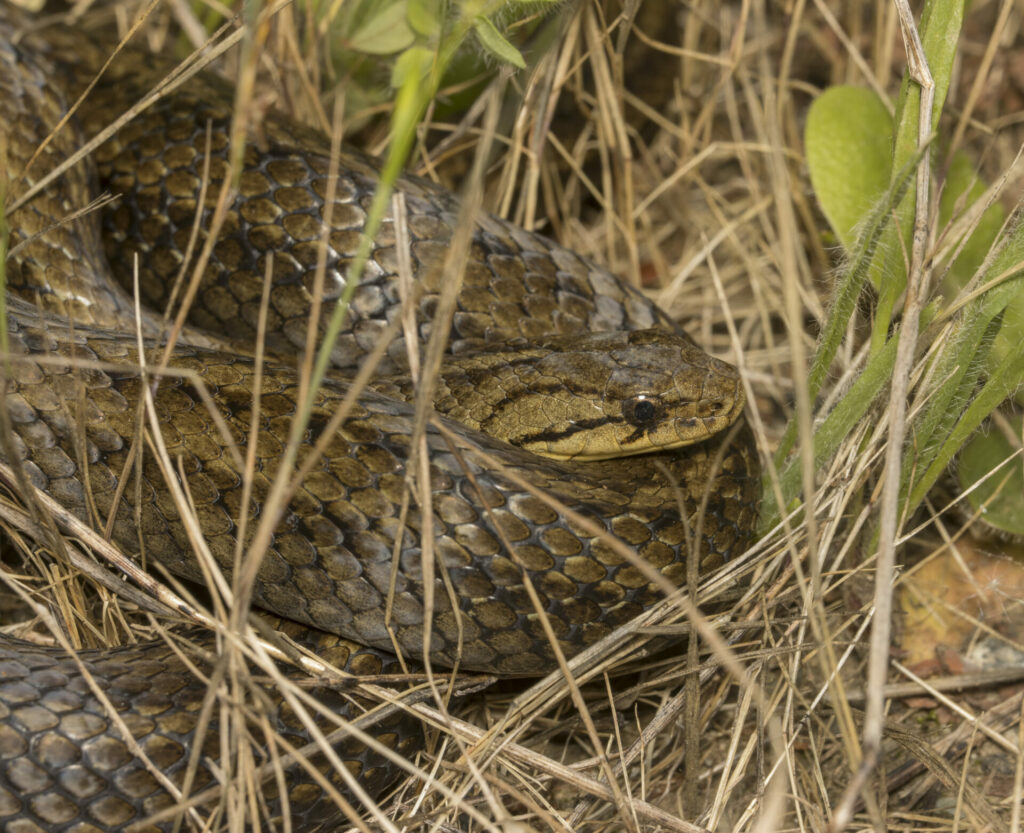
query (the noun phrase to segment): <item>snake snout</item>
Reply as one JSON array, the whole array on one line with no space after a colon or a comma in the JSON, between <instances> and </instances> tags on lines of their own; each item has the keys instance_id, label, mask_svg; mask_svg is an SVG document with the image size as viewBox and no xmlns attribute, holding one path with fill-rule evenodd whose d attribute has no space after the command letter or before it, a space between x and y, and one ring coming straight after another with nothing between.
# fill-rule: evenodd
<instances>
[{"instance_id":1,"label":"snake snout","mask_svg":"<svg viewBox=\"0 0 1024 833\"><path fill-rule=\"evenodd\" d=\"M732 424L741 414L745 408L746 398L742 382L737 371L729 365L724 365L729 369L730 373L717 378L714 384L708 384L705 397L702 402L704 419L712 422L718 426L714 430L719 431Z\"/></svg>"}]
</instances>

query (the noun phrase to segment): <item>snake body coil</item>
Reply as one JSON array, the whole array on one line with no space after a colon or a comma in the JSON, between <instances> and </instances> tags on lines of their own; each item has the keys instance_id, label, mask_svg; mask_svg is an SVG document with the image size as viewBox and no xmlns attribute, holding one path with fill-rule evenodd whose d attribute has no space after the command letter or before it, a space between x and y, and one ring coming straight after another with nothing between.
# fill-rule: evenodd
<instances>
[{"instance_id":1,"label":"snake body coil","mask_svg":"<svg viewBox=\"0 0 1024 833\"><path fill-rule=\"evenodd\" d=\"M356 674L385 673L394 663L377 649L420 655L425 637L425 584L431 584L430 661L517 675L553 668L555 655L539 619L544 614L564 655L572 656L663 597L658 583L607 542L614 535L673 586L685 583L689 538L701 513L699 556L708 568L743 548L754 526L759 470L748 430L686 448L596 462L550 461L440 417L425 428L432 506L421 506L405 475L416 425L416 408L381 392L365 391L318 453L314 445L351 388L341 369L357 367L397 315L401 300L394 226L390 219L378 236L332 355L338 370L318 391L299 458L319 454L279 520L256 574L253 601L281 616L355 640L359 645L305 634L336 666ZM205 580L178 507L149 448L133 449L144 391L130 297L107 276L139 259L141 293L160 310L168 301L198 209L205 227L228 167L230 108L216 83L199 77L125 126L87 162L71 170L12 214L8 286L38 307L7 294L10 357L4 369L5 458L72 513L111 530L112 541L188 579ZM217 710L205 715L203 674L220 674L204 640L185 658L162 643L80 653L81 661L5 637L0 643L0 831L123 830L218 782ZM324 320L341 294L377 180L371 160L345 152L333 183L326 141L271 115L244 153L242 177L197 292L193 324L236 345L255 338L268 256L273 255L267 343L270 354L286 358L305 343L324 220L329 219ZM152 426L184 479L209 555L229 574L236 564L241 517L252 538L300 402L300 376L287 360L257 362L205 336L177 347L156 388ZM652 303L601 268L533 233L485 215L478 220L451 327L453 349L516 339L675 327ZM88 43L76 42L76 67L64 66L70 35L65 30L13 37L21 21L0 13L0 121L9 203L82 143L71 122L30 165L30 158L95 69ZM451 196L427 182L401 179L418 293L410 301L420 338L429 336L442 287L439 268L459 208ZM268 779L263 809L309 829L336 809L329 785L347 794L344 780L321 763L311 770L292 765L286 786ZM694 397L687 424L724 425L743 407L741 393L722 421L709 392L737 384L727 368L674 336L688 363L674 384ZM108 70L78 116L89 136L149 85L131 54ZM309 731L270 690L254 701L252 715L297 747L308 741ZM392 776L384 762L349 738L336 751L371 793ZM53 223L88 204L97 179L120 200L105 212L106 259L94 214L53 229ZM393 716L371 730L384 745L406 754L416 740L405 722ZM358 715L365 702L328 690L343 717ZM401 366L407 346L399 338L388 348L384 369ZM246 446L259 390L258 437ZM123 715L123 727L111 720L101 694ZM213 721L199 748L194 733L208 716ZM154 339L160 326L151 314L140 325ZM626 417L635 423L655 412L645 405ZM198 204L205 169L211 197ZM238 449L251 455L248 484ZM160 344L147 341L151 362Z\"/></svg>"}]
</instances>

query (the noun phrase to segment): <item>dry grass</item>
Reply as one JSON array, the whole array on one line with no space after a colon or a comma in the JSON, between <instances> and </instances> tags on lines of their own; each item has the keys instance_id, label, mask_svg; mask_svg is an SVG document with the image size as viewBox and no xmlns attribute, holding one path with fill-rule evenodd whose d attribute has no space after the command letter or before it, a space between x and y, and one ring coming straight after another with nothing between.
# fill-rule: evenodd
<instances>
[{"instance_id":1,"label":"dry grass","mask_svg":"<svg viewBox=\"0 0 1024 833\"><path fill-rule=\"evenodd\" d=\"M691 633L686 663L674 655L636 660L636 629L626 629L579 663L572 688L559 673L533 684L495 684L483 695L449 700L443 676L411 708L429 727L427 749L416 763L429 778L409 778L383 802L369 828L476 829L489 820L505 831L822 830L844 827L920 831L1016 829L1022 800L1021 689L986 693L992 679L951 671L938 690L892 663L881 761L857 792L846 793L864 756L862 715L877 552L872 544L889 404L883 399L816 479L809 512L772 531L727 574L709 579L702 600L731 594L728 613L688 622L680 604L665 604L644 620L645 634ZM481 136L501 149L471 192L486 208L542 230L645 288L711 352L741 365L748 385L751 417L766 462L806 384L806 362L828 309L830 278L838 263L802 165L801 129L807 106L823 85L849 81L896 95L904 59L893 8L882 0L851 2L830 13L825 3L766 9L758 2L647 2L641 5L584 2L579 13L566 6L559 38L531 76L492 82L465 120L424 128L414 165L448 185L461 179ZM979 1L971 9L950 101L958 141L979 159L990 182L1010 167L1024 106L1017 83L1019 38L1000 41L980 95L969 95L982 56L989 53L999 3ZM312 94L325 74L317 44L299 36L303 7L289 7L276 17L258 61L269 89L300 118L330 129L329 109ZM35 558L29 591L52 590L50 606L77 647L120 640L134 617L46 559ZM897 553L901 565L920 565L943 554L962 533L945 518L922 515L906 522ZM854 322L815 414L823 414L843 393L864 362L861 320ZM157 44L171 22L196 21L183 3L170 3L148 25ZM382 147L382 122L370 120L358 136L371 150ZM32 526L15 536L31 552ZM897 594L906 580L901 577L881 592ZM390 700L388 691L368 686L369 696ZM252 638L238 620L227 625ZM914 379L929 356L922 349Z\"/></svg>"}]
</instances>

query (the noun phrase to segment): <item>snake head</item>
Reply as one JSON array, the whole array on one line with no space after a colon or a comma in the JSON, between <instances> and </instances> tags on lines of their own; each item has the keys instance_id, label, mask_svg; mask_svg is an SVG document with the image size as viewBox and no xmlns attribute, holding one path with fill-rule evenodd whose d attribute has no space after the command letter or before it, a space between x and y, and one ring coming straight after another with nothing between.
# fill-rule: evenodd
<instances>
[{"instance_id":1,"label":"snake head","mask_svg":"<svg viewBox=\"0 0 1024 833\"><path fill-rule=\"evenodd\" d=\"M536 453L564 459L598 460L672 449L700 442L727 428L742 412L746 400L737 369L706 354L687 337L657 329L599 334L568 340L537 366L544 375L558 375L565 380L565 404L561 416L557 424L540 437L520 443Z\"/></svg>"},{"instance_id":2,"label":"snake head","mask_svg":"<svg viewBox=\"0 0 1024 833\"><path fill-rule=\"evenodd\" d=\"M466 425L540 455L556 459L601 460L676 448L703 441L729 426L742 413L745 399L737 369L704 353L688 337L656 329L558 337L536 343L524 342L456 358L452 366L443 367L434 407Z\"/></svg>"}]
</instances>

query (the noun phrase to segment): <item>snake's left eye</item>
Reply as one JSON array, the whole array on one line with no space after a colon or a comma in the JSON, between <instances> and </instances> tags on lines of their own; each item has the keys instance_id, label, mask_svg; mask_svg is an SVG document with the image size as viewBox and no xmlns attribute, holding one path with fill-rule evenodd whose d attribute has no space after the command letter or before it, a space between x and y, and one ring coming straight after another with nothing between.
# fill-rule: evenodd
<instances>
[{"instance_id":1,"label":"snake's left eye","mask_svg":"<svg viewBox=\"0 0 1024 833\"><path fill-rule=\"evenodd\" d=\"M641 395L627 400L623 404L623 414L627 422L639 426L648 425L659 418L661 411L660 401L655 397L650 397Z\"/></svg>"}]
</instances>

